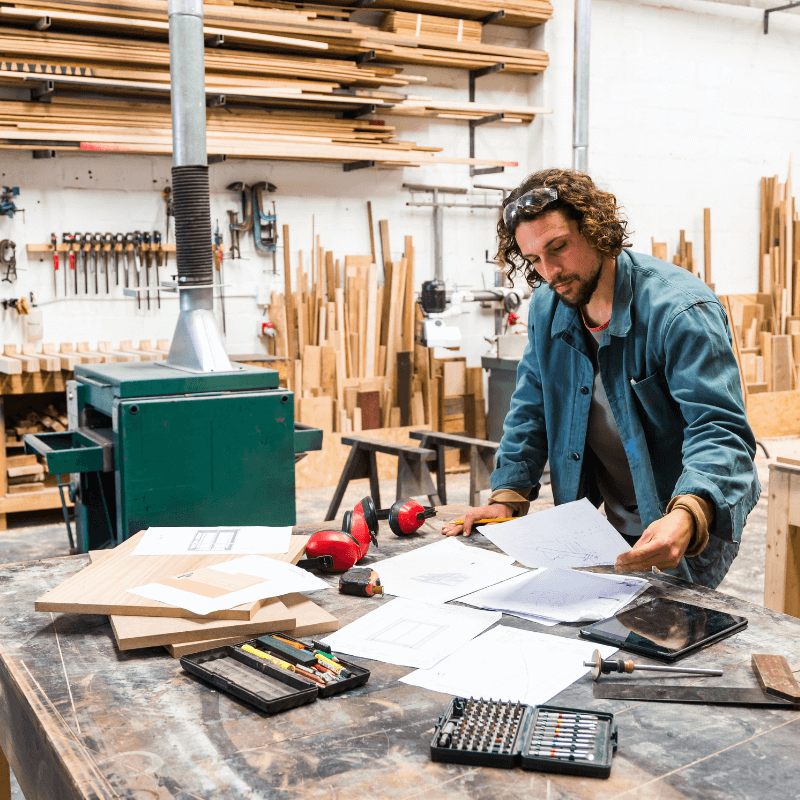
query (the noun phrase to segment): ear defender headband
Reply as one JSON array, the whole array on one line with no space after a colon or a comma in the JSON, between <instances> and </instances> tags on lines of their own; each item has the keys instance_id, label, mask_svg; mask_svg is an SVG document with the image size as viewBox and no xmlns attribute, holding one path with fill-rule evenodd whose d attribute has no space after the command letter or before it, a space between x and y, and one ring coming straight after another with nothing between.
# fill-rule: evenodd
<instances>
[{"instance_id":1,"label":"ear defender headband","mask_svg":"<svg viewBox=\"0 0 800 800\"><path fill-rule=\"evenodd\" d=\"M506 228L511 232L520 222L520 213L524 210L529 210L535 213L542 210L558 199L558 193L556 189L544 187L539 187L525 193L505 205L503 209L503 221Z\"/></svg>"}]
</instances>

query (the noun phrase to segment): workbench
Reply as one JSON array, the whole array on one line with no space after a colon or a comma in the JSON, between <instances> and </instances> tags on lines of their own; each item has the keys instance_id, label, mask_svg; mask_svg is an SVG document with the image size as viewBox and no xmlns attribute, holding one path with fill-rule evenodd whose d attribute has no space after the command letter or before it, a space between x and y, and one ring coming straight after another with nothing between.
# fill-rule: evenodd
<instances>
[{"instance_id":1,"label":"workbench","mask_svg":"<svg viewBox=\"0 0 800 800\"><path fill-rule=\"evenodd\" d=\"M397 682L410 669L356 658L373 672L368 683L357 690L269 717L191 678L161 647L118 653L107 617L34 613L34 600L88 564L88 556L81 555L1 566L3 613L0 619L0 743L28 800L74 798L302 798L306 800L424 798L428 800L495 800L502 797L560 798L702 798L708 800L796 797L800 712L793 710L594 700L588 675L553 699L555 704L615 712L619 728L619 746L609 780L433 763L428 755L434 724L450 697ZM722 667L725 675L702 682L706 685L757 687L749 664L752 652L784 654L793 670L800 668L800 620L662 574L650 576L650 596L668 596L747 616L747 629L683 661L687 666ZM464 506L447 506L416 536L398 539L381 522L380 549L370 548L365 564L440 540L440 526L465 510ZM346 596L332 590L311 596L345 624L388 600ZM578 624L547 628L505 615L502 624L576 639ZM295 533L311 533L322 525L298 526ZM494 549L481 535L469 543Z\"/></svg>"}]
</instances>

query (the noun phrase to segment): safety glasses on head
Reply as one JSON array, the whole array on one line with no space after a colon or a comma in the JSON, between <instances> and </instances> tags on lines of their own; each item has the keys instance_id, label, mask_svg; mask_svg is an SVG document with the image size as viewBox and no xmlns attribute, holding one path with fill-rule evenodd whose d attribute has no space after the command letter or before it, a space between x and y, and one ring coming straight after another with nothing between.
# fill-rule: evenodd
<instances>
[{"instance_id":1,"label":"safety glasses on head","mask_svg":"<svg viewBox=\"0 0 800 800\"><path fill-rule=\"evenodd\" d=\"M506 229L514 229L520 220L520 212L524 209L528 209L533 212L539 212L558 199L558 192L555 188L539 187L525 193L508 203L503 209L503 221Z\"/></svg>"}]
</instances>

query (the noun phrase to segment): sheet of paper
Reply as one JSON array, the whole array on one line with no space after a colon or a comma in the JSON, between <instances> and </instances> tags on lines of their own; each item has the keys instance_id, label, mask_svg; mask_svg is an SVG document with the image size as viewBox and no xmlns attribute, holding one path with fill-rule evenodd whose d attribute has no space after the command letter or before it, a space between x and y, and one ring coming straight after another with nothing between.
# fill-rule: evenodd
<instances>
[{"instance_id":1,"label":"sheet of paper","mask_svg":"<svg viewBox=\"0 0 800 800\"><path fill-rule=\"evenodd\" d=\"M480 697L535 705L545 703L590 671L582 665L584 660L591 660L592 653L596 648L605 659L616 651L612 647L499 625L478 637L431 668L418 670L400 679L404 683L455 696Z\"/></svg>"},{"instance_id":2,"label":"sheet of paper","mask_svg":"<svg viewBox=\"0 0 800 800\"><path fill-rule=\"evenodd\" d=\"M482 534L502 550L527 567L583 567L614 564L618 555L631 549L624 539L587 498L505 522L481 527Z\"/></svg>"},{"instance_id":3,"label":"sheet of paper","mask_svg":"<svg viewBox=\"0 0 800 800\"><path fill-rule=\"evenodd\" d=\"M202 615L267 598L275 597L294 592L306 593L331 588L329 584L301 568L263 556L251 555L225 563L211 566L160 581L126 590L133 594L188 610L195 614Z\"/></svg>"},{"instance_id":4,"label":"sheet of paper","mask_svg":"<svg viewBox=\"0 0 800 800\"><path fill-rule=\"evenodd\" d=\"M385 593L433 604L444 603L480 589L527 572L522 568L512 566L514 559L508 555L492 552L476 546L467 546L453 537L447 537L433 544L422 547L401 555L383 560L371 565L379 574Z\"/></svg>"},{"instance_id":5,"label":"sheet of paper","mask_svg":"<svg viewBox=\"0 0 800 800\"><path fill-rule=\"evenodd\" d=\"M354 656L411 667L431 667L501 619L501 615L495 612L479 611L457 606L432 605L399 598L388 602L329 636L324 641L335 651Z\"/></svg>"},{"instance_id":6,"label":"sheet of paper","mask_svg":"<svg viewBox=\"0 0 800 800\"><path fill-rule=\"evenodd\" d=\"M564 622L591 621L609 618L649 587L647 580L626 575L608 575L565 569L544 568L506 581L460 598L461 602L480 608L496 610L521 616L542 617Z\"/></svg>"},{"instance_id":7,"label":"sheet of paper","mask_svg":"<svg viewBox=\"0 0 800 800\"><path fill-rule=\"evenodd\" d=\"M147 530L132 555L189 555L282 554L288 551L293 527L235 526L221 527L204 526L200 527L152 527Z\"/></svg>"}]
</instances>

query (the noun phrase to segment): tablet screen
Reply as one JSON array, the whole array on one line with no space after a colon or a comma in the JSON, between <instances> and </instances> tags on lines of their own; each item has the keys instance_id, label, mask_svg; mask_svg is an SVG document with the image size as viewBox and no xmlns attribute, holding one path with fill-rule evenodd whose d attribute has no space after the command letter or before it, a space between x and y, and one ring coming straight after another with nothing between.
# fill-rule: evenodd
<instances>
[{"instance_id":1,"label":"tablet screen","mask_svg":"<svg viewBox=\"0 0 800 800\"><path fill-rule=\"evenodd\" d=\"M610 641L622 648L655 655L668 655L695 648L707 642L714 641L744 626L746 619L723 612L691 605L665 598L655 598L632 609L622 611L614 617L597 623L581 630L581 634L589 638L600 638L604 641Z\"/></svg>"}]
</instances>

